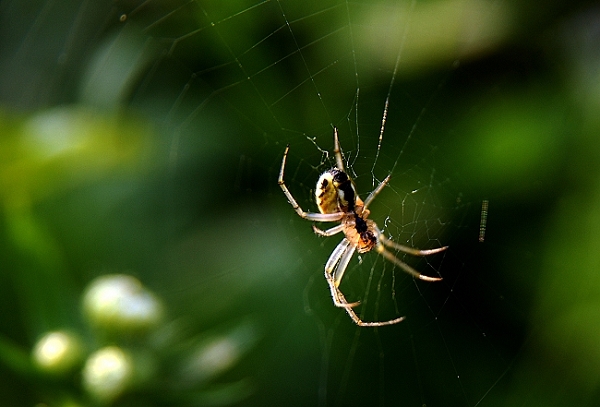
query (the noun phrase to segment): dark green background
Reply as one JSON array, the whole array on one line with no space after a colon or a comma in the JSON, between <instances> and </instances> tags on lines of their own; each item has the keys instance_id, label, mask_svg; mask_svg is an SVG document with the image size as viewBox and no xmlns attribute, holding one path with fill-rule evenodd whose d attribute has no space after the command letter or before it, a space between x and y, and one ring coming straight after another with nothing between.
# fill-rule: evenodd
<instances>
[{"instance_id":1,"label":"dark green background","mask_svg":"<svg viewBox=\"0 0 600 407\"><path fill-rule=\"evenodd\" d=\"M600 404L600 114L600 9L591 2L556 1L542 2L412 2L267 2L143 2L6 1L0 4L0 173L1 222L0 325L1 342L0 405L62 404L57 393L81 400L77 377L50 383L21 364L38 337L49 329L69 328L81 331L90 345L96 341L79 314L80 295L91 278L107 273L132 273L164 300L170 320L187 319L191 336L248 322L260 333L258 343L217 383L248 379L251 392L242 405L565 406L591 406ZM330 150L333 125L339 128L343 148L360 153L354 167L360 192L371 188L370 170L380 180L393 168L391 188L382 193L379 222L389 215L397 228L414 220L418 234L405 237L419 246L451 245L447 253L430 261L445 280L434 287L398 275L397 302L405 323L381 329L359 329L331 304L320 270L338 238L322 241L295 215L276 184L283 149L290 144L286 182L305 210L315 210L309 194L320 172L331 165L312 144ZM500 25L502 33L475 52L459 42L446 49L443 29L454 20L460 29L483 16ZM402 39L406 39L390 100L389 119L379 160L373 168L383 106ZM368 19L370 11L382 18L396 4L409 15L410 27L400 31L393 18L381 21L388 34L372 41L366 34L380 29ZM196 405L200 399L156 398L142 389L122 404ZM403 218L399 202L416 186L426 195L413 198L429 213ZM480 200L491 201L486 242L478 244ZM365 255L362 278L349 291L360 298L369 273L383 264ZM381 312L396 316L382 293ZM358 117L354 111L357 82L360 89Z\"/></svg>"}]
</instances>

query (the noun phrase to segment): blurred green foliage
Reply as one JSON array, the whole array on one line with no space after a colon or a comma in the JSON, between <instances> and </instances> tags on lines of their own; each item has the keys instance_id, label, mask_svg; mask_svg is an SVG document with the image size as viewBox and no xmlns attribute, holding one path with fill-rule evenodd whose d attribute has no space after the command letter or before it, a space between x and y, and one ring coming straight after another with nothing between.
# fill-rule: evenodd
<instances>
[{"instance_id":1,"label":"blurred green foliage","mask_svg":"<svg viewBox=\"0 0 600 407\"><path fill-rule=\"evenodd\" d=\"M457 0L402 2L239 1L101 2L6 1L0 7L0 260L0 404L10 406L143 405L301 405L592 406L600 404L600 215L600 47L600 9L590 1L529 2ZM368 187L369 170L381 179L392 169L392 184L382 195L383 217L374 219L398 228L415 220L424 243L450 244L450 250L435 268L445 279L435 287L397 281L396 301L409 318L402 324L384 329L359 329L332 305L320 270L337 239L320 241L287 204L275 181L284 147L291 144L286 181L305 210L313 210L309 192L328 159L314 146L330 149L332 126L339 127L343 149L356 153L352 166L362 190ZM125 274L127 291L156 303L156 313L132 326L113 303L95 308L83 299L93 281ZM486 243L477 243L480 200L490 200ZM394 80L382 150L376 151L382 112L392 76ZM390 270L367 255L352 268L367 281L370 270ZM395 311L388 291L376 305L381 313ZM102 394L96 383L116 375L122 379ZM411 200L428 205L419 216L408 210ZM355 298L365 294L364 282L348 288ZM94 376L105 359L116 369ZM138 296L124 310L139 311Z\"/></svg>"}]
</instances>

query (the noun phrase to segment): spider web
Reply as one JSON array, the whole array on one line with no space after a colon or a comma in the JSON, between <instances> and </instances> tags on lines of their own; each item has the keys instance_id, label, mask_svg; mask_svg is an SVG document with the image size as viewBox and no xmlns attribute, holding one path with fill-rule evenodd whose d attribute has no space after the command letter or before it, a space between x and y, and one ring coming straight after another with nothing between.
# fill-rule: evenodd
<instances>
[{"instance_id":1,"label":"spider web","mask_svg":"<svg viewBox=\"0 0 600 407\"><path fill-rule=\"evenodd\" d=\"M272 302L266 315L283 314L269 345L275 348L264 355L270 360L283 361L269 363L261 378L277 390L255 395L260 405L290 401L285 395L294 392L302 404L369 404L375 399L380 405L401 403L435 404L451 396L456 405L476 405L494 387L509 363L497 355L484 363L494 366L489 377L469 376L463 365L469 360L467 348L458 345L465 334L452 327L451 309L463 311L452 290L464 273L462 260L454 252L422 259L399 256L427 275L445 275L447 280L437 286L414 281L398 269L372 254L353 259L342 287L349 298L361 299L361 314L366 321L408 316L407 321L388 330L364 330L351 325L343 311L333 308L322 277L322 265L340 237L322 241L287 207L274 182L284 145L290 144L286 182L305 210L315 210L312 195L318 174L333 166L332 129L338 128L349 173L355 178L363 197L389 173L393 180L372 206L373 216L389 237L403 244L425 248L438 247L468 227L463 222L469 212L447 171L440 174L438 140L428 132L439 130L441 119L432 114L440 92L455 66L454 60L440 62L441 68L423 81L411 78L408 47L416 1L398 5L327 2L308 4L266 1L223 5L188 2L146 25L145 31L155 33L179 15L192 12L196 25L168 35L165 65L177 61L190 71L171 109L176 130L181 134L172 140L171 166L180 167L183 138L197 139L187 128L201 128L209 115L224 112L241 121L236 130L253 143L261 143L262 149L239 164L239 189L251 189L243 182L249 168L262 168L274 202L283 209L276 215L290 254L279 265L288 271L268 276L283 282L275 285L288 300ZM467 311L468 338L478 343L487 355L496 353L494 340L480 340L485 331L471 311ZM288 362L308 353L312 362L297 364L290 373ZM387 42L383 55L370 54L367 48ZM382 33L376 27L385 15L389 18ZM296 386L307 389L300 394L292 390ZM436 394L439 387L447 388L445 394ZM300 336L301 344L289 345ZM364 43L371 35L376 43ZM312 335L300 334L307 329Z\"/></svg>"},{"instance_id":2,"label":"spider web","mask_svg":"<svg viewBox=\"0 0 600 407\"><path fill-rule=\"evenodd\" d=\"M248 405L429 405L474 406L499 405L522 342L503 336L508 322L498 320L494 308L508 313L504 293L489 276L478 274L479 196L464 185L450 146L455 140L452 102L460 98L461 62L496 40L492 29L478 34L458 52L438 38L424 40L434 17L467 9L489 23L501 24L501 2L482 3L432 2L268 1L123 1L106 4L45 1L26 24L7 29L22 38L2 72L18 79L4 87L22 87L20 107L46 107L76 100L104 110L120 104L155 117L162 136L156 140L165 173L159 179L169 253L168 272L148 265L147 277L163 287L174 309L191 312L208 326L246 314L254 316L264 332L264 345L239 370L255 381L255 392L248 400ZM333 166L333 129L337 127L346 165L363 199L388 174L392 180L370 207L373 218L388 237L401 244L426 249L449 245L449 251L420 259L397 252L398 257L426 275L444 277L441 283L418 282L373 252L354 257L341 287L349 301L361 300L358 312L365 320L384 320L406 315L407 319L398 325L376 329L355 327L343 311L333 306L322 273L323 264L342 236L323 239L312 234L310 223L300 219L288 205L276 182L285 145L291 146L284 180L304 210L315 211L314 186L319 174ZM20 83L15 72L24 60L38 62L58 55L56 66L41 63L37 72ZM56 43L37 48L46 32L55 32ZM72 84L68 73L76 67L84 73ZM47 93L38 94L39 82L47 83ZM23 7L12 3L4 9Z\"/></svg>"}]
</instances>

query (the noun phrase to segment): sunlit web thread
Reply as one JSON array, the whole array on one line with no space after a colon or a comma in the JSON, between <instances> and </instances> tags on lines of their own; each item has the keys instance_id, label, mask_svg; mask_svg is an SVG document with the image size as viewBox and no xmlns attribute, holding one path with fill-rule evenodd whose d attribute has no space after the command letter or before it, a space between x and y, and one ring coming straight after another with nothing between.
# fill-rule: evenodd
<instances>
[{"instance_id":1,"label":"sunlit web thread","mask_svg":"<svg viewBox=\"0 0 600 407\"><path fill-rule=\"evenodd\" d=\"M168 115L169 119L178 107L186 94L190 89L191 82L195 80L203 74L233 63L239 68L243 75L243 79L233 82L226 86L213 90L188 116L180 125L179 128L185 127L213 98L226 91L246 81L250 83L253 89L271 116L278 127L282 127L277 117L254 82L252 77L278 63L277 61L253 75L247 72L239 58L257 47L277 32L279 29L257 42L240 54L236 55L219 31L218 26L222 23L263 5L270 2L270 0L265 0L228 16L220 20L214 21L203 7L200 8L208 23L204 26L190 32L174 40L166 54L170 56L181 41L207 29L212 29L217 35L221 42L232 58L232 60L192 74L189 82L185 85ZM177 159L179 144L179 136L176 136L171 144L170 159L171 165L174 165ZM181 10L186 5L182 5L172 11L145 28L144 31L148 31L159 24L170 16ZM137 12L137 9L131 13ZM236 110L234 106L230 106Z\"/></svg>"},{"instance_id":2,"label":"sunlit web thread","mask_svg":"<svg viewBox=\"0 0 600 407\"><path fill-rule=\"evenodd\" d=\"M360 150L360 141L358 125L359 112L358 114L359 107L359 103L360 87L359 78L358 65L356 57L356 53L354 39L354 35L351 22L349 2L346 2L346 15L348 23L349 37L351 48L351 52L354 70L355 82L355 88L356 88L354 104L354 121L356 124L356 134L357 138L356 145L356 150L357 152L355 158L357 157ZM348 115L347 119L350 123L349 115Z\"/></svg>"},{"instance_id":3,"label":"sunlit web thread","mask_svg":"<svg viewBox=\"0 0 600 407\"><path fill-rule=\"evenodd\" d=\"M294 54L298 53L302 59L305 67L309 76L307 79L303 80L279 98L274 101L271 105L272 106L278 103L307 82L311 81L314 87L322 105L329 118L328 112L325 108L324 102L314 80L320 74L339 62L337 59L314 73L309 72L308 66L302 53L303 50L327 38L336 34L344 29L343 27L337 29L330 32L323 36L300 47L293 33L291 26L294 22L310 17L316 14L328 11L337 7L336 5L328 8L322 9L317 12L297 20L289 22L285 14L282 12L286 25L278 28L255 45L257 45L274 35L277 32L287 27L296 45L296 50L293 52L283 57L255 73L257 75L279 63Z\"/></svg>"},{"instance_id":4,"label":"sunlit web thread","mask_svg":"<svg viewBox=\"0 0 600 407\"><path fill-rule=\"evenodd\" d=\"M277 126L282 127L280 122L260 91L253 80L251 75L249 74L240 61L238 56L235 54L218 29L218 24L221 22L232 18L268 2L267 0L240 11L220 21L214 22L203 7L200 7L204 15L209 22L210 27L214 29L215 32L242 73L245 79L234 84L229 85L227 88L234 86L245 80L249 81L252 87L264 106L266 107ZM258 43L251 47L251 49L258 45ZM225 89L219 89L219 92L223 90Z\"/></svg>"},{"instance_id":5,"label":"sunlit web thread","mask_svg":"<svg viewBox=\"0 0 600 407\"><path fill-rule=\"evenodd\" d=\"M314 77L318 76L321 73L325 71L337 63L338 61L336 60L321 69L313 74L308 73L310 76L293 87L270 105L273 106L278 103L303 85L308 81L312 81L314 85ZM317 94L320 100L321 99L321 95L317 90ZM256 73L260 73L266 69L270 67L270 66ZM338 30L327 35L335 34ZM276 64L274 62L271 66ZM322 99L320 103L323 103ZM280 59L283 60L284 58ZM297 51L300 52L300 50Z\"/></svg>"},{"instance_id":6,"label":"sunlit web thread","mask_svg":"<svg viewBox=\"0 0 600 407\"><path fill-rule=\"evenodd\" d=\"M282 15L288 28L288 30L292 38L300 56L307 73L308 73L309 77L316 92L318 98L323 108L326 113L331 124L332 122L331 118L323 100L321 93L316 84L314 77L311 73L303 53L302 52L298 42L283 8L280 1L276 0Z\"/></svg>"},{"instance_id":7,"label":"sunlit web thread","mask_svg":"<svg viewBox=\"0 0 600 407\"><path fill-rule=\"evenodd\" d=\"M407 24L405 25L395 62L395 65L393 71L384 105L379 137L377 149L372 169L373 181L373 185L375 185L374 169L379 157L388 114L389 112L389 103L392 90L394 85L398 70L402 53L408 33L410 17L417 1L412 0L407 19Z\"/></svg>"},{"instance_id":8,"label":"sunlit web thread","mask_svg":"<svg viewBox=\"0 0 600 407\"><path fill-rule=\"evenodd\" d=\"M481 215L480 222L479 238L478 239L480 243L483 243L485 239L485 236L487 224L489 201L486 199L482 201Z\"/></svg>"}]
</instances>

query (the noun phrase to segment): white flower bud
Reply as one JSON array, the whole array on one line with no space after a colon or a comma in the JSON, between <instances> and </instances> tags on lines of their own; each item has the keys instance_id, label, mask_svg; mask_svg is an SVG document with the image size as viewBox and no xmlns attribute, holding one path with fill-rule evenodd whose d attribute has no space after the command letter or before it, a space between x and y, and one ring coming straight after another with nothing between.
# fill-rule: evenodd
<instances>
[{"instance_id":1,"label":"white flower bud","mask_svg":"<svg viewBox=\"0 0 600 407\"><path fill-rule=\"evenodd\" d=\"M134 374L134 364L131 356L119 347L115 346L110 346L101 349L90 355L86 362L82 372L83 386L86 391L92 396L97 399L104 402L109 402L115 399L132 385Z\"/></svg>"},{"instance_id":2,"label":"white flower bud","mask_svg":"<svg viewBox=\"0 0 600 407\"><path fill-rule=\"evenodd\" d=\"M125 333L145 331L156 326L162 318L162 305L158 298L148 290L135 278L130 275L105 275L94 280L87 289L83 299L83 308L85 314L93 325L106 330L121 333Z\"/></svg>"},{"instance_id":3,"label":"white flower bud","mask_svg":"<svg viewBox=\"0 0 600 407\"><path fill-rule=\"evenodd\" d=\"M72 371L82 361L83 355L83 347L79 338L74 334L64 331L53 331L45 334L35 345L32 352L32 357L34 364L42 371L47 373L60 375Z\"/></svg>"}]
</instances>

